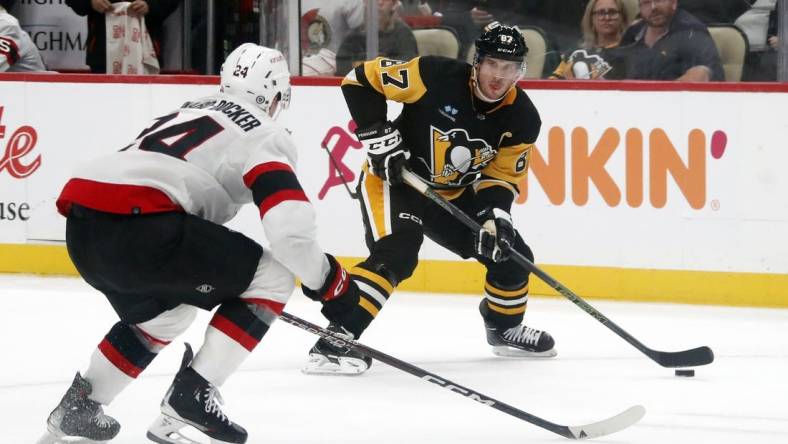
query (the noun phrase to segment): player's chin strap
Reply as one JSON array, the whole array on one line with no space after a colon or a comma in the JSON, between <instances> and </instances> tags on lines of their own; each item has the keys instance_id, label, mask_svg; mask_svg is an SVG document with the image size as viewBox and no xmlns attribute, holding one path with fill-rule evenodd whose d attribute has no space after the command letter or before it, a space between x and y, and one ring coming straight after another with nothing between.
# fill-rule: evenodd
<instances>
[{"instance_id":1,"label":"player's chin strap","mask_svg":"<svg viewBox=\"0 0 788 444\"><path fill-rule=\"evenodd\" d=\"M626 341L663 367L689 367L710 364L714 359L713 351L708 347L704 346L693 349L677 352L664 352L651 349L642 343L605 316L575 293L553 278L520 253L509 246L499 244L499 248L509 250L510 259L528 271L534 274L564 297L568 299ZM482 229L481 225L453 204L431 189L423 179L407 169L403 169L402 176L404 182L448 212L475 233Z\"/></svg>"}]
</instances>

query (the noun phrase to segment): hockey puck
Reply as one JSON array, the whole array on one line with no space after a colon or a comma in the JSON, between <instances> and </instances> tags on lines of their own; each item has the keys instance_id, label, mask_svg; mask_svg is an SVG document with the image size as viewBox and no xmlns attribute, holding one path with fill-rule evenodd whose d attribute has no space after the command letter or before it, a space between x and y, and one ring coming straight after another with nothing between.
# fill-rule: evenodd
<instances>
[{"instance_id":1,"label":"hockey puck","mask_svg":"<svg viewBox=\"0 0 788 444\"><path fill-rule=\"evenodd\" d=\"M695 373L694 369L679 369L675 370L675 376L688 377L692 377L696 374Z\"/></svg>"}]
</instances>

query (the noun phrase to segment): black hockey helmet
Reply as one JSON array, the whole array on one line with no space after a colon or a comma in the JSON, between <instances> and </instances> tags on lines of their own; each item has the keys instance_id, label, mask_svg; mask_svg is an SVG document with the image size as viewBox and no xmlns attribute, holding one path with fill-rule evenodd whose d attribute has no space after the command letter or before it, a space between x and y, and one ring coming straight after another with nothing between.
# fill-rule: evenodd
<instances>
[{"instance_id":1,"label":"black hockey helmet","mask_svg":"<svg viewBox=\"0 0 788 444\"><path fill-rule=\"evenodd\" d=\"M474 61L476 65L483 57L487 56L499 59L519 62L523 62L528 52L528 48L524 38L516 26L507 26L495 21L487 25L480 36L475 40L476 54Z\"/></svg>"}]
</instances>

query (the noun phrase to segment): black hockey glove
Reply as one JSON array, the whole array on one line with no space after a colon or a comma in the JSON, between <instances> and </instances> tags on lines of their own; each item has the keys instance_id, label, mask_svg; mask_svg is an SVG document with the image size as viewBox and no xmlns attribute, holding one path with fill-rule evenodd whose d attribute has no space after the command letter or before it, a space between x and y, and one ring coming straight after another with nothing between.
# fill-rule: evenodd
<instances>
[{"instance_id":1,"label":"black hockey glove","mask_svg":"<svg viewBox=\"0 0 788 444\"><path fill-rule=\"evenodd\" d=\"M302 291L309 298L313 300L322 302L323 306L321 311L329 321L340 323L342 318L353 310L358 303L359 299L359 291L356 283L352 280L347 272L337 261L332 255L326 253L330 268L325 281L319 290L314 290L302 285Z\"/></svg>"},{"instance_id":2,"label":"black hockey glove","mask_svg":"<svg viewBox=\"0 0 788 444\"><path fill-rule=\"evenodd\" d=\"M475 236L476 253L497 262L506 261L509 256L509 249L513 247L515 232L512 223L511 215L503 209L497 208L487 208L477 213L477 221L483 226Z\"/></svg>"},{"instance_id":3,"label":"black hockey glove","mask_svg":"<svg viewBox=\"0 0 788 444\"><path fill-rule=\"evenodd\" d=\"M407 165L407 161L410 157L410 152L402 144L402 137L398 129L394 128L390 122L376 124L370 127L356 130L357 139L366 147L368 164L372 173L385 181L390 185L397 185L402 183L402 168Z\"/></svg>"}]
</instances>

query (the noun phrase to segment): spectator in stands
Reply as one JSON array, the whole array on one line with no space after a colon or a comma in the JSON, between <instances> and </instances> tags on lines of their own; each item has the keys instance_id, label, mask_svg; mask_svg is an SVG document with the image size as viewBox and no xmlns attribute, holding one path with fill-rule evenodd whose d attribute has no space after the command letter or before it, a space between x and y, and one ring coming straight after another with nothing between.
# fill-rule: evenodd
<instances>
[{"instance_id":1,"label":"spectator in stands","mask_svg":"<svg viewBox=\"0 0 788 444\"><path fill-rule=\"evenodd\" d=\"M749 51L746 57L743 75L743 80L752 81L776 81L776 56L775 47L771 46L772 37L776 35L776 12L777 0L756 0L751 8L737 18L734 23L747 37L749 45Z\"/></svg>"},{"instance_id":2,"label":"spectator in stands","mask_svg":"<svg viewBox=\"0 0 788 444\"><path fill-rule=\"evenodd\" d=\"M724 76L718 52L706 26L691 14L678 8L676 0L640 0L639 5L640 14L643 20L636 22L626 30L620 45L626 50L626 77L632 79L694 81L722 81Z\"/></svg>"},{"instance_id":3,"label":"spectator in stands","mask_svg":"<svg viewBox=\"0 0 788 444\"><path fill-rule=\"evenodd\" d=\"M744 32L748 39L749 47L749 51L762 51L768 48L768 34L771 23L771 15L775 12L777 4L777 0L757 0L753 3L752 7L739 16L734 22L737 27Z\"/></svg>"},{"instance_id":4,"label":"spectator in stands","mask_svg":"<svg viewBox=\"0 0 788 444\"><path fill-rule=\"evenodd\" d=\"M586 7L581 23L583 37L580 48L563 57L561 63L550 77L552 79L578 79L623 78L624 73L623 58L617 49L622 37L629 24L622 0L591 0Z\"/></svg>"},{"instance_id":5,"label":"spectator in stands","mask_svg":"<svg viewBox=\"0 0 788 444\"><path fill-rule=\"evenodd\" d=\"M397 11L401 15L433 16L433 11L428 1L424 0L406 0L398 2Z\"/></svg>"},{"instance_id":6,"label":"spectator in stands","mask_svg":"<svg viewBox=\"0 0 788 444\"><path fill-rule=\"evenodd\" d=\"M763 51L751 52L747 60L748 66L745 66L746 80L751 81L777 81L777 71L779 40L778 36L777 19L778 9L775 4L773 8L769 12L767 29L766 30L766 43L767 47Z\"/></svg>"},{"instance_id":7,"label":"spectator in stands","mask_svg":"<svg viewBox=\"0 0 788 444\"><path fill-rule=\"evenodd\" d=\"M618 47L625 30L630 25L624 9L623 0L591 0L588 4L582 19L581 26L583 38L581 47L585 49L606 48Z\"/></svg>"},{"instance_id":8,"label":"spectator in stands","mask_svg":"<svg viewBox=\"0 0 788 444\"><path fill-rule=\"evenodd\" d=\"M18 20L7 11L13 4L13 0L0 0L0 72L43 71L47 69L38 50L28 34L20 26Z\"/></svg>"},{"instance_id":9,"label":"spectator in stands","mask_svg":"<svg viewBox=\"0 0 788 444\"><path fill-rule=\"evenodd\" d=\"M432 0L428 2L435 14L442 17L442 25L452 28L460 39L460 59L466 59L472 44L484 26L495 19L512 25L537 27L546 33L547 47L544 65L546 72L551 72L560 63L560 51L570 51L577 47L581 36L577 25L589 0L521 0L517 1L505 0Z\"/></svg>"},{"instance_id":10,"label":"spectator in stands","mask_svg":"<svg viewBox=\"0 0 788 444\"><path fill-rule=\"evenodd\" d=\"M769 22L767 32L767 42L770 48L774 50L777 50L779 46L778 30L777 23L777 7L770 12L769 17Z\"/></svg>"},{"instance_id":11,"label":"spectator in stands","mask_svg":"<svg viewBox=\"0 0 788 444\"><path fill-rule=\"evenodd\" d=\"M577 24L581 22L587 8L589 0L563 0L559 1L551 0L542 0L543 5L541 11L534 11L532 12L538 14L538 18L534 25L540 27L548 34L553 48L560 53L569 51L577 47L578 41L582 39L581 31ZM531 19L527 19L526 24L530 24Z\"/></svg>"},{"instance_id":12,"label":"spectator in stands","mask_svg":"<svg viewBox=\"0 0 788 444\"><path fill-rule=\"evenodd\" d=\"M515 25L524 23L525 18L523 14L524 8L528 8L531 1L524 1L514 2L507 0L436 0L432 6L436 13L443 16L442 24L453 29L460 39L460 58L464 59L470 47L485 26L495 20ZM536 0L540 7L545 0Z\"/></svg>"},{"instance_id":13,"label":"spectator in stands","mask_svg":"<svg viewBox=\"0 0 788 444\"><path fill-rule=\"evenodd\" d=\"M412 29L426 29L440 27L444 27L442 14L438 11L434 11L428 2L424 0L399 0L394 12Z\"/></svg>"},{"instance_id":14,"label":"spectator in stands","mask_svg":"<svg viewBox=\"0 0 788 444\"><path fill-rule=\"evenodd\" d=\"M410 60L418 55L418 49L413 31L396 15L397 0L378 0L379 31L378 35L379 45L378 52L380 56L398 60ZM352 33L343 41L337 54L337 67L336 74L345 75L358 64L367 60L366 53L366 34L363 29Z\"/></svg>"},{"instance_id":15,"label":"spectator in stands","mask_svg":"<svg viewBox=\"0 0 788 444\"><path fill-rule=\"evenodd\" d=\"M112 4L122 0L65 0L65 3L81 16L87 16L87 25L88 31L86 47L86 62L92 73L107 73L106 58L106 14L112 10ZM162 57L163 52L161 46L163 35L163 22L179 5L182 0L132 0L128 10L130 15L135 15L144 18L146 27L151 38L159 66L163 64Z\"/></svg>"},{"instance_id":16,"label":"spectator in stands","mask_svg":"<svg viewBox=\"0 0 788 444\"><path fill-rule=\"evenodd\" d=\"M365 14L363 0L301 0L301 43L304 56L302 62L302 75L309 76L334 75L337 67L336 54L341 44L350 33L362 27Z\"/></svg>"},{"instance_id":17,"label":"spectator in stands","mask_svg":"<svg viewBox=\"0 0 788 444\"><path fill-rule=\"evenodd\" d=\"M678 7L690 13L704 23L710 24L733 23L738 17L749 9L755 0L678 0Z\"/></svg>"}]
</instances>

